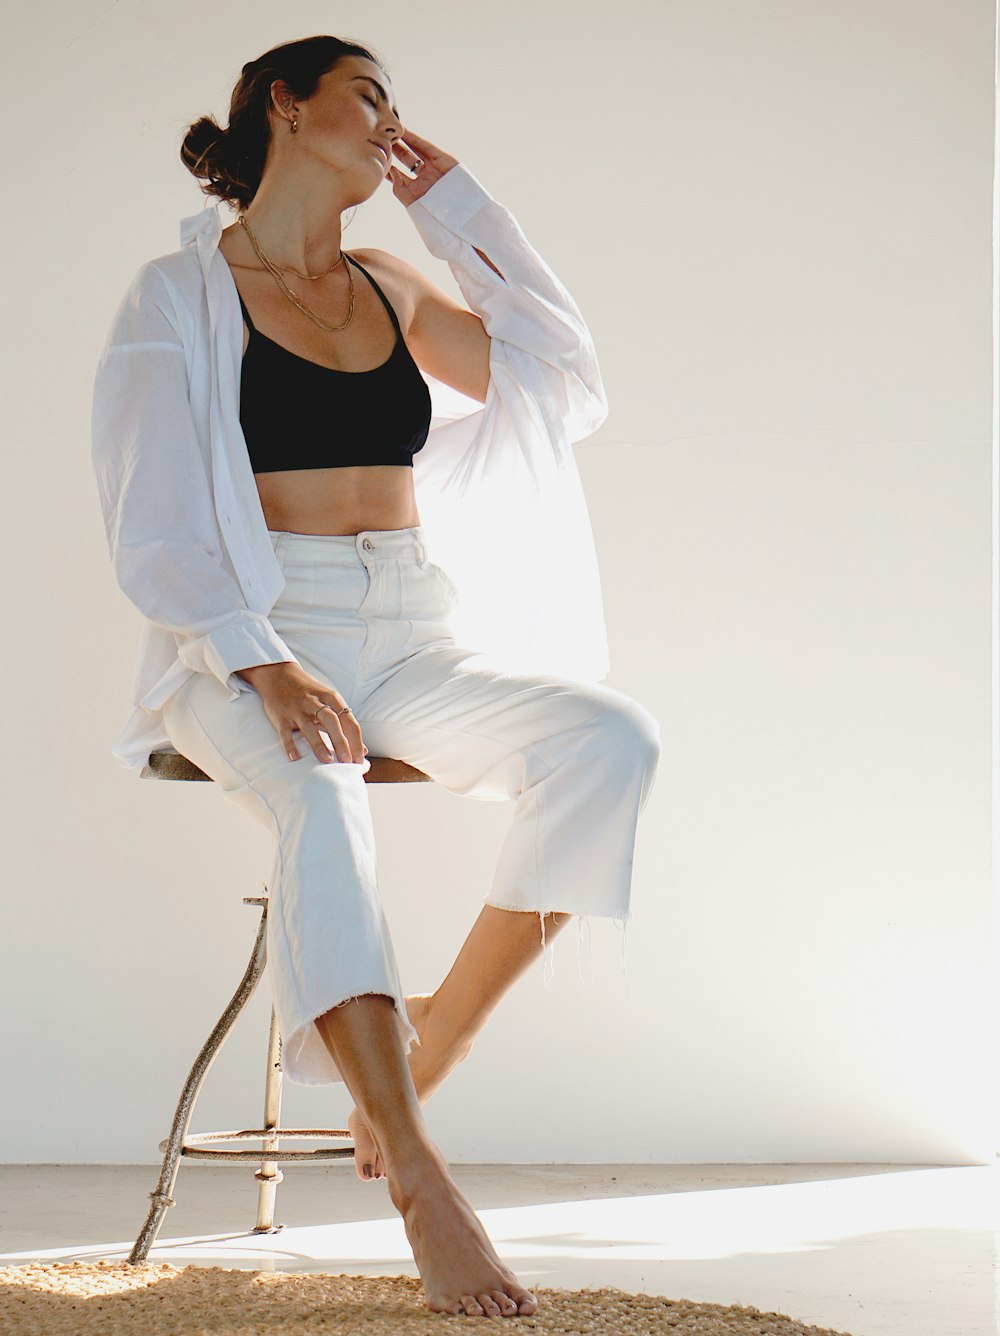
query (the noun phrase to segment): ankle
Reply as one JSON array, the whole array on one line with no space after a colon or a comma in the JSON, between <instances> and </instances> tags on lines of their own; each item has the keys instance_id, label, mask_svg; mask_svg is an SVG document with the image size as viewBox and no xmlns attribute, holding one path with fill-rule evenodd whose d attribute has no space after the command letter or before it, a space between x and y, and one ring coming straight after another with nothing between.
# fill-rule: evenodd
<instances>
[{"instance_id":1,"label":"ankle","mask_svg":"<svg viewBox=\"0 0 1000 1336\"><path fill-rule=\"evenodd\" d=\"M473 1045L470 1040L468 1044L452 1043L447 1045L435 1043L428 1038L424 1043L412 1050L408 1058L412 1078L419 1103L423 1106L444 1082L456 1066L467 1057Z\"/></svg>"},{"instance_id":2,"label":"ankle","mask_svg":"<svg viewBox=\"0 0 1000 1336\"><path fill-rule=\"evenodd\" d=\"M390 1197L397 1209L402 1212L416 1197L452 1181L447 1162L443 1154L434 1142L427 1138L420 1146L411 1146L402 1154L389 1152L383 1155Z\"/></svg>"}]
</instances>

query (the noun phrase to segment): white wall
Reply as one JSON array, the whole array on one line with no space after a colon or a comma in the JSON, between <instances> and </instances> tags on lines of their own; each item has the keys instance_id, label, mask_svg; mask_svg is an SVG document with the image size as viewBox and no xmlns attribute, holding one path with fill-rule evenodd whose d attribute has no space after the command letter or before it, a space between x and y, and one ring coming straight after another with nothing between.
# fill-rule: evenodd
<instances>
[{"instance_id":1,"label":"white wall","mask_svg":"<svg viewBox=\"0 0 1000 1336\"><path fill-rule=\"evenodd\" d=\"M268 865L268 836L211 786L140 783L109 756L127 709L139 616L113 583L89 462L90 389L97 356L125 285L141 262L178 246L177 222L204 201L177 156L186 124L210 109L223 121L240 66L277 42L326 31L373 42L386 58L406 123L471 166L574 293L596 336L612 408L605 426L577 449L602 561L615 686L643 702L661 722L665 754L637 847L627 991L612 923L593 925L593 985L578 977L574 926L557 939L551 989L537 966L502 1004L470 1059L426 1107L431 1129L454 1161L866 1161L989 1163L998 1141L991 864L991 227L994 15L989 1L675 0L670 6L436 2L434 6L298 3L285 23L271 5L86 3L23 8L6 65L5 352L6 741L4 1158L18 1162L155 1162L187 1066L240 978L257 922L240 897L259 893ZM486 892L511 809L462 800L430 785L372 789L383 892L407 990L432 989L445 974ZM265 982L207 1081L194 1130L247 1125L260 1114L268 1001ZM388 190L358 210L345 237L404 255L458 296ZM286 1087L284 1122L344 1124L347 1092Z\"/></svg>"}]
</instances>

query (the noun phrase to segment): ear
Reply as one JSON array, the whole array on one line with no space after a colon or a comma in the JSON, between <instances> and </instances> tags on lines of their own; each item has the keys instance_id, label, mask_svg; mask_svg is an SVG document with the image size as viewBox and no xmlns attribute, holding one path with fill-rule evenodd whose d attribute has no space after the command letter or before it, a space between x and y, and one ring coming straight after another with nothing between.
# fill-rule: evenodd
<instances>
[{"instance_id":1,"label":"ear","mask_svg":"<svg viewBox=\"0 0 1000 1336\"><path fill-rule=\"evenodd\" d=\"M282 79L275 79L271 84L269 89L271 104L280 113L290 118L294 113L294 105L295 99L287 83Z\"/></svg>"}]
</instances>

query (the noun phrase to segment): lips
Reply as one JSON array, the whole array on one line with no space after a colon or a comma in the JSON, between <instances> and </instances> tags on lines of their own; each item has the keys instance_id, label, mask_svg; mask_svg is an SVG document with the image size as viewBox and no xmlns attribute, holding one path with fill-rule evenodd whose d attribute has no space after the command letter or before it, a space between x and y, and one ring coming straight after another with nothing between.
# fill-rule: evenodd
<instances>
[{"instance_id":1,"label":"lips","mask_svg":"<svg viewBox=\"0 0 1000 1336\"><path fill-rule=\"evenodd\" d=\"M375 141L370 141L376 148L380 150L383 155L386 162L389 162L389 154L385 146Z\"/></svg>"}]
</instances>

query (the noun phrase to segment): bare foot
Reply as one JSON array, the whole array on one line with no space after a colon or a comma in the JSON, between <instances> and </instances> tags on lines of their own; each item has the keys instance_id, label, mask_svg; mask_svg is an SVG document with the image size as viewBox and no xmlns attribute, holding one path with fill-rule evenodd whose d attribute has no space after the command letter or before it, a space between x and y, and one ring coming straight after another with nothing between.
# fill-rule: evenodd
<instances>
[{"instance_id":1,"label":"bare foot","mask_svg":"<svg viewBox=\"0 0 1000 1336\"><path fill-rule=\"evenodd\" d=\"M428 1153L421 1156L419 1165L397 1172L389 1165L389 1194L403 1221L424 1288L427 1307L433 1311L476 1316L513 1316L534 1314L540 1306L536 1296L520 1285L514 1273L501 1262L475 1212L453 1181L446 1160L436 1145L428 1142Z\"/></svg>"},{"instance_id":2,"label":"bare foot","mask_svg":"<svg viewBox=\"0 0 1000 1336\"><path fill-rule=\"evenodd\" d=\"M433 993L409 995L405 999L408 1016L420 1039L419 1045L414 1045L406 1057L419 1101L422 1106L456 1066L471 1051L472 1043L457 1048L445 1046L435 1033L431 1021ZM376 1141L360 1110L356 1106L348 1116L348 1129L354 1142L354 1162L357 1176L365 1182L386 1177L386 1169ZM365 1174L365 1166L370 1166L371 1174Z\"/></svg>"}]
</instances>

